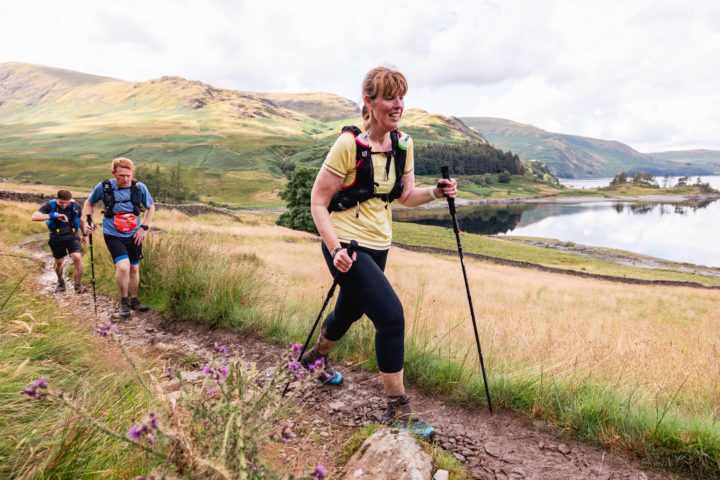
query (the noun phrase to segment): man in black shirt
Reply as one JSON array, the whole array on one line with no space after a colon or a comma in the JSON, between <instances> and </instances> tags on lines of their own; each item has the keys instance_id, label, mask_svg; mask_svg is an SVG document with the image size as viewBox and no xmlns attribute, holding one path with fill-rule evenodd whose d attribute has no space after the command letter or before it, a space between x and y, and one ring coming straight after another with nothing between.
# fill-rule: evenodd
<instances>
[{"instance_id":1,"label":"man in black shirt","mask_svg":"<svg viewBox=\"0 0 720 480\"><path fill-rule=\"evenodd\" d=\"M49 245L55 259L54 268L58 279L57 292L65 292L65 284L63 276L64 257L69 254L74 264L74 288L77 293L82 293L83 289L81 282L82 274L81 244L86 244L86 236L84 232L84 222L81 216L81 208L73 201L71 192L67 190L59 190L55 198L44 204L31 217L33 221L45 221L50 231L49 236ZM78 237L82 232L82 238Z\"/></svg>"}]
</instances>

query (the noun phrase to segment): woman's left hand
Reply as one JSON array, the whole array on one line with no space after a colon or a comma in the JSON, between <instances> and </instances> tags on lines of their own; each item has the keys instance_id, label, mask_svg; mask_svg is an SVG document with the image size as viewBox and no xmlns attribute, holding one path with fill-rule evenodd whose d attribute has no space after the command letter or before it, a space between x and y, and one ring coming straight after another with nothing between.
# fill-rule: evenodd
<instances>
[{"instance_id":1,"label":"woman's left hand","mask_svg":"<svg viewBox=\"0 0 720 480\"><path fill-rule=\"evenodd\" d=\"M457 194L457 183L456 179L452 178L450 179L440 179L437 185L437 189L439 189L443 196L451 198L456 198Z\"/></svg>"}]
</instances>

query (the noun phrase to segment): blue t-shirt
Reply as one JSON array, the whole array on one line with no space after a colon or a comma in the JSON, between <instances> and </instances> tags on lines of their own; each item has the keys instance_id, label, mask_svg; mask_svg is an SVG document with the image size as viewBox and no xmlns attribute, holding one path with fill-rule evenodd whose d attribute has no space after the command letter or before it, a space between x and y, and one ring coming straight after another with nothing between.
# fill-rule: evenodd
<instances>
[{"instance_id":1,"label":"blue t-shirt","mask_svg":"<svg viewBox=\"0 0 720 480\"><path fill-rule=\"evenodd\" d=\"M113 188L116 202L113 208L113 213L123 212L128 213L133 212L133 205L131 201L131 187L119 188L115 179L110 179L110 183ZM104 217L102 224L104 235L119 237L132 237L140 226L141 222L139 214L136 219L137 226L133 230L126 232L121 232L115 227L113 218ZM138 181L137 185L142 195L142 205L147 208L154 203L154 202L146 186L142 183ZM94 188L88 199L91 204L95 204L102 200L103 194L103 187L101 181Z\"/></svg>"}]
</instances>

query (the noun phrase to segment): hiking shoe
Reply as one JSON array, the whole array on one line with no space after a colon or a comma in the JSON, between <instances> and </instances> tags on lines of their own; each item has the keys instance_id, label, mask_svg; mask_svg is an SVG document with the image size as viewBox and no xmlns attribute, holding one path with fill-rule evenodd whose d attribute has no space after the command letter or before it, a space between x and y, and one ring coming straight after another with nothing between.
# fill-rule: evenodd
<instances>
[{"instance_id":1,"label":"hiking shoe","mask_svg":"<svg viewBox=\"0 0 720 480\"><path fill-rule=\"evenodd\" d=\"M78 284L74 284L74 291L78 294L82 294L85 290L85 286L80 283L76 283Z\"/></svg>"},{"instance_id":2,"label":"hiking shoe","mask_svg":"<svg viewBox=\"0 0 720 480\"><path fill-rule=\"evenodd\" d=\"M331 368L328 357L328 355L323 355L319 353L316 345L302 356L300 362L303 367L311 372L320 371L320 372L316 379L321 383L327 385L339 385L343 382L343 377L341 373Z\"/></svg>"},{"instance_id":3,"label":"hiking shoe","mask_svg":"<svg viewBox=\"0 0 720 480\"><path fill-rule=\"evenodd\" d=\"M56 288L56 292L65 292L66 290L66 288L64 280L59 280L57 285Z\"/></svg>"},{"instance_id":4,"label":"hiking shoe","mask_svg":"<svg viewBox=\"0 0 720 480\"><path fill-rule=\"evenodd\" d=\"M388 397L386 412L382 418L381 423L391 426L408 430L411 433L422 438L431 438L435 433L435 429L425 421L419 418L413 414L407 395L393 396Z\"/></svg>"},{"instance_id":5,"label":"hiking shoe","mask_svg":"<svg viewBox=\"0 0 720 480\"><path fill-rule=\"evenodd\" d=\"M129 319L131 316L131 312L129 299L126 297L121 299L121 303L119 313L119 317L123 319Z\"/></svg>"},{"instance_id":6,"label":"hiking shoe","mask_svg":"<svg viewBox=\"0 0 720 480\"><path fill-rule=\"evenodd\" d=\"M130 300L130 307L132 310L136 310L142 312L147 312L149 309L149 307L140 302L138 298L133 296Z\"/></svg>"}]
</instances>

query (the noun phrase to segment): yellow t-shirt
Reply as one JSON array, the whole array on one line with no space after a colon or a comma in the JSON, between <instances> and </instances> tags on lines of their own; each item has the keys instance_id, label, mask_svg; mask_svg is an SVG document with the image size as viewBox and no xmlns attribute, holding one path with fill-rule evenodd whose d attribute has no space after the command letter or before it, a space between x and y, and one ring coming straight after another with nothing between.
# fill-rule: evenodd
<instances>
[{"instance_id":1,"label":"yellow t-shirt","mask_svg":"<svg viewBox=\"0 0 720 480\"><path fill-rule=\"evenodd\" d=\"M356 206L343 211L332 212L331 217L333 226L340 241L348 243L352 240L356 240L360 246L377 250L385 250L390 248L392 237L392 203L388 204L380 198L372 198L360 204L358 217ZM355 178L356 150L356 139L351 133L343 133L337 140L328 154L323 164L323 168L334 174L343 178L342 187L352 184ZM375 188L375 194L385 194L390 192L394 185L396 176L393 156L388 171L386 167L387 158L384 152L373 153L372 153ZM410 136L403 133L399 141L407 146L404 174L411 173L414 169L413 145ZM366 133L360 138L367 142Z\"/></svg>"}]
</instances>

